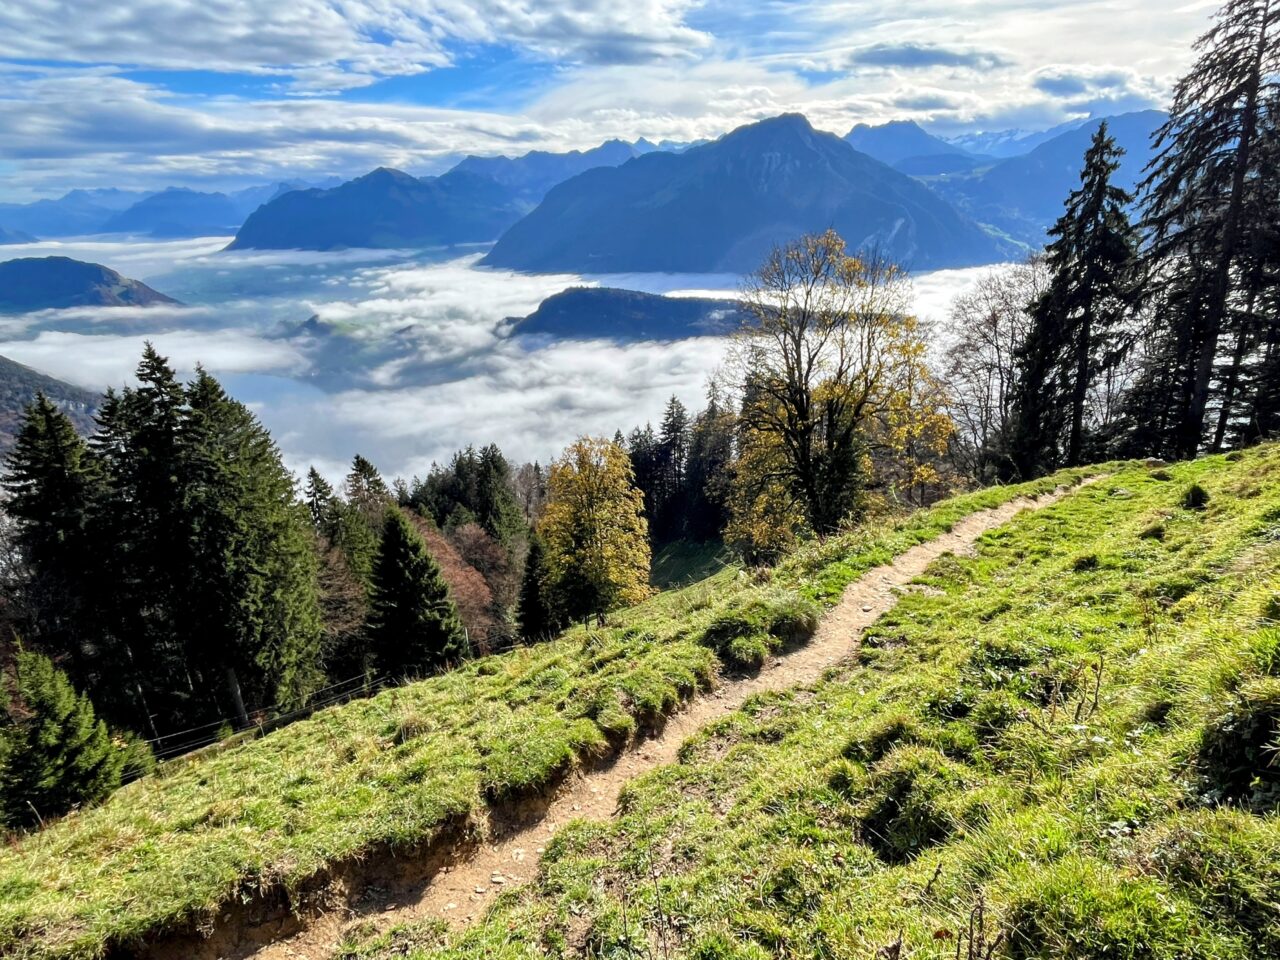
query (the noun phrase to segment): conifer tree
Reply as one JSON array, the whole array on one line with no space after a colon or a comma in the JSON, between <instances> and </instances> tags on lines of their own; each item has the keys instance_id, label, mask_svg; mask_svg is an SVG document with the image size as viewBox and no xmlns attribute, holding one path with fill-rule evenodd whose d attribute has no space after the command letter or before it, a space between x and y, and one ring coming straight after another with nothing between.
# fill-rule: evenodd
<instances>
[{"instance_id":1,"label":"conifer tree","mask_svg":"<svg viewBox=\"0 0 1280 960\"><path fill-rule=\"evenodd\" d=\"M1064 213L1052 230L1046 260L1050 275L1049 288L1033 307L1030 328L1019 357L1019 381L1014 400L1015 431L1014 458L1024 476L1035 476L1062 465L1077 466L1085 459L1086 410L1090 391L1099 376L1118 361L1121 351L1120 331L1135 299L1136 236L1125 211L1134 198L1111 182L1122 154L1104 123L1099 125L1085 158L1080 187L1069 196Z\"/></svg>"},{"instance_id":2,"label":"conifer tree","mask_svg":"<svg viewBox=\"0 0 1280 960\"><path fill-rule=\"evenodd\" d=\"M319 667L320 631L315 556L307 526L305 509L295 501L293 481L268 433L246 407L228 397L217 380L201 368L188 390L183 425L183 514L190 544L185 593L186 626L183 633L190 665L206 670L206 679L224 683L229 706L244 726L248 721L246 706L300 705L320 683Z\"/></svg>"},{"instance_id":3,"label":"conifer tree","mask_svg":"<svg viewBox=\"0 0 1280 960\"><path fill-rule=\"evenodd\" d=\"M387 507L383 532L373 569L371 604L368 633L375 663L381 674L395 678L425 675L457 664L471 655L470 645L439 567L428 551L422 538L398 507Z\"/></svg>"},{"instance_id":4,"label":"conifer tree","mask_svg":"<svg viewBox=\"0 0 1280 960\"><path fill-rule=\"evenodd\" d=\"M119 786L127 753L113 744L105 723L97 717L87 697L76 693L67 677L45 656L22 650L15 659L14 687L0 736L4 745L0 761L0 812L9 827L26 827L63 814L74 807L99 802Z\"/></svg>"},{"instance_id":5,"label":"conifer tree","mask_svg":"<svg viewBox=\"0 0 1280 960\"><path fill-rule=\"evenodd\" d=\"M530 540L518 603L517 618L522 638L532 641L543 639L555 632L559 624L548 586L545 552L540 538L535 535Z\"/></svg>"},{"instance_id":6,"label":"conifer tree","mask_svg":"<svg viewBox=\"0 0 1280 960\"><path fill-rule=\"evenodd\" d=\"M721 401L714 387L709 395L707 407L696 417L690 436L685 479L684 511L686 515L686 532L693 540L706 541L719 537L728 523L732 476L734 419L730 410Z\"/></svg>"},{"instance_id":7,"label":"conifer tree","mask_svg":"<svg viewBox=\"0 0 1280 960\"><path fill-rule=\"evenodd\" d=\"M7 459L4 487L9 496L5 509L16 522L16 544L22 554L26 574L21 585L31 638L48 650L69 656L81 677L86 680L85 643L94 635L93 618L86 591L92 571L87 562L93 548L89 541L90 514L98 488L98 473L83 440L77 434L70 420L42 393L27 409L12 452Z\"/></svg>"},{"instance_id":8,"label":"conifer tree","mask_svg":"<svg viewBox=\"0 0 1280 960\"><path fill-rule=\"evenodd\" d=\"M333 487L313 466L309 469L304 490L304 499L314 528L317 532L331 539L334 534L334 526L336 519Z\"/></svg>"},{"instance_id":9,"label":"conifer tree","mask_svg":"<svg viewBox=\"0 0 1280 960\"><path fill-rule=\"evenodd\" d=\"M1229 0L1218 13L1216 23L1195 45L1200 57L1176 87L1168 121L1155 135L1156 154L1143 185L1145 223L1149 233L1147 272L1153 278L1149 294L1163 305L1156 312L1168 328L1151 360L1167 365L1168 371L1146 370L1144 380L1156 380L1176 371L1175 388L1165 401L1172 410L1157 415L1172 421L1171 455L1193 457L1203 443L1212 390L1223 353L1222 337L1247 344L1251 302L1256 306L1260 274L1249 269L1250 251L1258 249L1256 231L1275 219L1277 203L1274 181L1266 176L1263 140L1267 126L1273 123L1280 86L1280 4L1277 0ZM1234 386L1213 445L1218 445L1240 397ZM1146 397L1156 398L1155 390L1145 389ZM1140 412L1149 419L1157 411L1145 410Z\"/></svg>"}]
</instances>

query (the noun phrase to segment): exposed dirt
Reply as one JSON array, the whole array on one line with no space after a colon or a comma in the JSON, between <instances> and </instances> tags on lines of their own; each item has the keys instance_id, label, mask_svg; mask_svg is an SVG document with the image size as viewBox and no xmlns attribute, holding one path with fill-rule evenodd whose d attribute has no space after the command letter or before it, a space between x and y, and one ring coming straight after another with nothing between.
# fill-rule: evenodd
<instances>
[{"instance_id":1,"label":"exposed dirt","mask_svg":"<svg viewBox=\"0 0 1280 960\"><path fill-rule=\"evenodd\" d=\"M1061 489L1035 500L1023 498L964 518L948 533L906 551L889 564L871 570L847 588L840 602L827 613L808 644L770 660L754 677L724 682L671 717L658 735L637 742L606 764L570 777L553 796L528 803L453 832L454 841L442 840L417 856L367 857L358 870L340 873L292 909L268 918L230 916L220 922L203 950L189 937L159 945L146 955L157 958L198 957L243 960L320 960L334 956L347 930L358 924L365 934L416 919L435 917L458 929L479 918L499 891L533 878L545 843L568 821L579 818L602 820L612 817L623 785L658 766L676 761L680 745L694 732L740 707L753 694L810 685L855 651L861 632L895 605L898 595L936 559L946 553L968 553L981 535L1007 522L1022 510L1046 507L1069 492Z\"/></svg>"}]
</instances>

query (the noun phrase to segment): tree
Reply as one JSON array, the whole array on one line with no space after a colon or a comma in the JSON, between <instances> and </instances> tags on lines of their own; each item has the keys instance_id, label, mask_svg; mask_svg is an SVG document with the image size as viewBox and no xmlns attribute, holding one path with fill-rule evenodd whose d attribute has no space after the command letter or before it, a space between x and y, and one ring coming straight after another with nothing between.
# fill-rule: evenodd
<instances>
[{"instance_id":1,"label":"tree","mask_svg":"<svg viewBox=\"0 0 1280 960\"><path fill-rule=\"evenodd\" d=\"M547 586L548 571L546 566L544 549L540 537L531 537L519 598L517 618L522 637L529 641L541 640L555 632L559 626L559 619L552 603Z\"/></svg>"},{"instance_id":2,"label":"tree","mask_svg":"<svg viewBox=\"0 0 1280 960\"><path fill-rule=\"evenodd\" d=\"M1251 252L1262 248L1253 235L1274 219L1277 205L1273 180L1266 177L1267 150L1260 148L1268 127L1273 124L1280 95L1280 49L1276 42L1280 19L1280 4L1274 0L1227 0L1211 29L1195 43L1199 58L1175 88L1169 119L1155 135L1156 153L1142 187L1145 224L1148 230L1147 271L1152 280L1150 295L1164 303L1155 313L1171 326L1160 348L1151 354L1169 369L1147 373L1147 381L1174 373L1174 387L1165 402L1171 409L1160 417L1169 420L1173 455L1192 458L1201 447L1224 334L1234 336L1241 360L1231 362L1222 386L1226 409L1212 444L1218 446L1240 398L1236 381L1250 335L1252 306L1258 303L1260 274L1251 268Z\"/></svg>"},{"instance_id":3,"label":"tree","mask_svg":"<svg viewBox=\"0 0 1280 960\"><path fill-rule=\"evenodd\" d=\"M685 534L696 541L707 541L720 537L729 519L729 503L732 480L733 449L735 422L732 412L722 401L714 384L709 393L707 406L695 419L690 436L685 478Z\"/></svg>"},{"instance_id":4,"label":"tree","mask_svg":"<svg viewBox=\"0 0 1280 960\"><path fill-rule=\"evenodd\" d=\"M949 412L959 431L951 452L955 464L967 475L979 483L1010 479L1015 472L1011 457L1014 422L1014 398L1018 377L1018 357L1023 349L1030 323L1030 309L1047 291L1048 279L1043 256L1035 256L1020 264L993 270L980 277L971 289L953 300L945 333L949 345L942 364L942 374L948 386Z\"/></svg>"},{"instance_id":5,"label":"tree","mask_svg":"<svg viewBox=\"0 0 1280 960\"><path fill-rule=\"evenodd\" d=\"M1061 466L1076 466L1085 461L1086 411L1091 391L1101 375L1117 364L1123 352L1121 330L1136 298L1135 274L1137 239L1125 210L1134 198L1111 182L1122 155L1104 122L1099 125L1085 158L1080 188L1070 193L1064 213L1049 233L1053 240L1047 248L1046 265L1050 276L1048 288L1032 307L1031 324L1018 355L1018 383L1014 395L1014 458L1023 477L1037 476Z\"/></svg>"},{"instance_id":6,"label":"tree","mask_svg":"<svg viewBox=\"0 0 1280 960\"><path fill-rule=\"evenodd\" d=\"M188 534L183 640L189 665L224 681L228 706L243 726L249 723L245 700L257 706L300 705L321 683L319 660L321 634L316 579L316 562L304 507L295 501L293 481L268 433L246 407L228 397L217 380L201 368L187 391L187 405L182 425L183 520Z\"/></svg>"},{"instance_id":7,"label":"tree","mask_svg":"<svg viewBox=\"0 0 1280 960\"><path fill-rule=\"evenodd\" d=\"M15 522L15 544L22 556L21 590L29 637L55 654L68 656L84 680L85 645L93 634L92 612L84 590L91 572L88 562L92 549L89 539L90 514L99 486L99 474L86 446L67 417L42 392L27 409L12 452L8 456L4 487L9 497L5 509Z\"/></svg>"},{"instance_id":8,"label":"tree","mask_svg":"<svg viewBox=\"0 0 1280 960\"><path fill-rule=\"evenodd\" d=\"M334 487L312 466L308 472L304 493L304 498L314 529L328 538L333 538L336 521Z\"/></svg>"},{"instance_id":9,"label":"tree","mask_svg":"<svg viewBox=\"0 0 1280 960\"><path fill-rule=\"evenodd\" d=\"M908 287L902 270L878 259L849 256L839 235L829 231L773 250L760 269L748 279L743 289L744 320L729 367L740 396L740 439L745 445L738 471L738 482L754 488L780 490L797 505L806 526L820 536L833 532L848 516L856 514L869 478L868 442L872 424L919 365L923 354L917 328L906 310ZM768 451L768 456L750 454L753 445ZM769 473L756 476L746 466Z\"/></svg>"},{"instance_id":10,"label":"tree","mask_svg":"<svg viewBox=\"0 0 1280 960\"><path fill-rule=\"evenodd\" d=\"M429 553L423 540L399 508L387 506L381 541L373 568L373 583L368 631L374 660L380 672L391 677L421 676L456 665L471 655L470 645L439 567Z\"/></svg>"},{"instance_id":11,"label":"tree","mask_svg":"<svg viewBox=\"0 0 1280 960\"><path fill-rule=\"evenodd\" d=\"M62 815L75 807L97 803L119 787L127 753L113 743L105 723L97 717L87 697L77 694L68 679L46 656L23 650L15 658L13 691L0 737L4 745L0 757L0 806L6 826L28 827L46 818Z\"/></svg>"},{"instance_id":12,"label":"tree","mask_svg":"<svg viewBox=\"0 0 1280 960\"><path fill-rule=\"evenodd\" d=\"M630 457L616 444L603 439L580 438L552 466L548 480L548 498L538 530L544 542L549 585L555 590L566 616L576 619L594 615L600 620L609 609L643 600L649 593L650 548L642 494L635 486Z\"/></svg>"}]
</instances>

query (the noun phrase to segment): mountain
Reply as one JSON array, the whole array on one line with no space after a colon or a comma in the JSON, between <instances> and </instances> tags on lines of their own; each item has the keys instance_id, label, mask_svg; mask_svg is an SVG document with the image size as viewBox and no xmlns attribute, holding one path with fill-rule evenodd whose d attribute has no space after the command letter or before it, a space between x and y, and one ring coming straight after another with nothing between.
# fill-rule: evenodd
<instances>
[{"instance_id":1,"label":"mountain","mask_svg":"<svg viewBox=\"0 0 1280 960\"><path fill-rule=\"evenodd\" d=\"M757 267L772 246L808 233L836 228L853 248L875 247L915 268L991 263L1005 256L1001 245L924 185L857 151L833 134L816 132L804 117L793 113L739 128L715 142L679 154L655 152L633 159L617 168L596 168L555 187L532 213L507 230L483 262L489 265L530 271L619 272L747 272Z\"/></svg>"},{"instance_id":2,"label":"mountain","mask_svg":"<svg viewBox=\"0 0 1280 960\"><path fill-rule=\"evenodd\" d=\"M101 265L56 256L40 258L23 258L0 262L0 311L17 312L83 306L136 306L177 302L140 282L123 277L118 272Z\"/></svg>"},{"instance_id":3,"label":"mountain","mask_svg":"<svg viewBox=\"0 0 1280 960\"><path fill-rule=\"evenodd\" d=\"M83 436L94 429L93 415L101 399L98 395L41 373L0 355L0 456L12 449L26 407L42 392L68 415Z\"/></svg>"},{"instance_id":4,"label":"mountain","mask_svg":"<svg viewBox=\"0 0 1280 960\"><path fill-rule=\"evenodd\" d=\"M590 150L564 153L534 151L517 158L468 156L455 166L452 171L488 178L508 189L516 196L529 202L531 206L536 205L552 187L585 171L598 167L619 165L648 150L641 150L616 138Z\"/></svg>"},{"instance_id":5,"label":"mountain","mask_svg":"<svg viewBox=\"0 0 1280 960\"><path fill-rule=\"evenodd\" d=\"M1048 140L1024 156L1011 158L973 174L935 181L935 188L977 221L991 225L1022 242L1036 246L1044 244L1046 232L1060 216L1070 191L1078 187L1083 158L1099 122L1091 121ZM1159 111L1141 111L1107 119L1111 133L1126 152L1115 182L1131 191L1142 178L1143 170L1151 156L1150 136L1167 118Z\"/></svg>"},{"instance_id":6,"label":"mountain","mask_svg":"<svg viewBox=\"0 0 1280 960\"><path fill-rule=\"evenodd\" d=\"M969 153L1003 159L1025 155L1037 147L1063 134L1081 127L1088 120L1072 120L1043 131L1009 130L971 133L945 138L946 142Z\"/></svg>"},{"instance_id":7,"label":"mountain","mask_svg":"<svg viewBox=\"0 0 1280 960\"><path fill-rule=\"evenodd\" d=\"M535 312L515 323L512 332L522 335L545 335L557 338L580 339L602 338L621 341L672 340L727 332L739 325L742 306L735 300L671 297L615 288L574 287L554 295L543 301Z\"/></svg>"},{"instance_id":8,"label":"mountain","mask_svg":"<svg viewBox=\"0 0 1280 960\"><path fill-rule=\"evenodd\" d=\"M0 204L0 221L9 229L47 238L86 235L100 232L103 224L114 214L146 197L145 193L107 189L103 190L72 190L58 199L45 199L23 204Z\"/></svg>"},{"instance_id":9,"label":"mountain","mask_svg":"<svg viewBox=\"0 0 1280 960\"><path fill-rule=\"evenodd\" d=\"M109 218L102 226L102 232L135 234L156 237L184 237L220 235L234 233L243 220L243 213L227 194L199 192L185 188L170 188L147 197Z\"/></svg>"},{"instance_id":10,"label":"mountain","mask_svg":"<svg viewBox=\"0 0 1280 960\"><path fill-rule=\"evenodd\" d=\"M968 157L968 152L928 133L913 121L893 121L877 126L858 124L843 138L856 149L892 167L909 158L944 156Z\"/></svg>"},{"instance_id":11,"label":"mountain","mask_svg":"<svg viewBox=\"0 0 1280 960\"><path fill-rule=\"evenodd\" d=\"M26 243L36 242L36 238L29 234L15 230L10 230L0 227L0 245Z\"/></svg>"},{"instance_id":12,"label":"mountain","mask_svg":"<svg viewBox=\"0 0 1280 960\"><path fill-rule=\"evenodd\" d=\"M227 249L298 249L325 250L349 247L420 247L492 241L518 219L524 207L508 188L489 178L456 169L439 177L418 179L399 171L382 168L331 189L311 189L284 193L251 214Z\"/></svg>"}]
</instances>

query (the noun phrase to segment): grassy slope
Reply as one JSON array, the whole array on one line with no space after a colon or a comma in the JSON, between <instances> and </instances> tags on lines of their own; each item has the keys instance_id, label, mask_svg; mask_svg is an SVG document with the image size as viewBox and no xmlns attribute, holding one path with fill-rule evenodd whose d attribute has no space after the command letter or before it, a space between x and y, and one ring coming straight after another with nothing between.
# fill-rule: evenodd
<instances>
[{"instance_id":1,"label":"grassy slope","mask_svg":"<svg viewBox=\"0 0 1280 960\"><path fill-rule=\"evenodd\" d=\"M726 661L737 667L758 663L769 650L811 631L819 607L837 598L844 584L911 545L932 538L965 514L1024 493L1046 490L1078 473L1019 487L992 489L954 499L895 524L859 531L797 556L762 586L731 569L617 615L604 631L572 630L557 642L471 662L464 669L327 711L243 747L165 765L157 775L127 786L100 808L78 813L0 852L0 955L24 958L97 957L113 947L209 914L232 898L278 884L297 886L331 863L383 846L420 844L480 805L545 787L577 762L608 751L637 728L712 683Z\"/></svg>"},{"instance_id":2,"label":"grassy slope","mask_svg":"<svg viewBox=\"0 0 1280 960\"><path fill-rule=\"evenodd\" d=\"M814 689L761 698L687 743L681 761L629 786L615 823L570 825L550 845L535 883L503 895L486 921L452 941L431 922L351 946L349 956L447 959L528 957L873 958L900 938L902 958L969 957L968 924L979 895L986 899L986 944L1003 935L994 957L1154 960L1230 960L1280 956L1280 772L1272 763L1280 716L1280 449L1273 445L1232 463L1218 457L1153 473L1135 466L986 537L977 559L942 558L923 580L929 589L909 595L870 631L859 664L834 672ZM1196 482L1211 494L1207 510L1185 509L1182 496Z\"/></svg>"}]
</instances>

